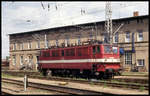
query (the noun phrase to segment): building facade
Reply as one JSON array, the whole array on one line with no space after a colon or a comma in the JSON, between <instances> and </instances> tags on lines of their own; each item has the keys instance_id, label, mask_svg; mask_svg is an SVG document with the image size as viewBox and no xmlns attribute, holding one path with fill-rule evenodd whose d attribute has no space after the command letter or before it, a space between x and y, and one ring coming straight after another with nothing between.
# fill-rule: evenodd
<instances>
[{"instance_id":1,"label":"building facade","mask_svg":"<svg viewBox=\"0 0 150 96\"><path fill-rule=\"evenodd\" d=\"M37 70L37 66L39 54L40 54L40 50L48 48L58 47L65 46L70 46L81 45L87 41L92 40L104 41L105 39L106 34L105 29L105 22L103 21L99 21L101 22L96 22L77 25L66 26L53 28L48 29L38 30L27 32L17 33L13 34L9 34L10 44L10 63L9 68L14 70L18 70L24 66L26 65L30 66L33 70ZM128 71L133 71L133 69L136 69L141 72L145 72L149 71L149 58L148 60L149 54L149 33L148 29L149 21L148 15L143 15L145 16L139 16L126 18L116 19L113 20L113 32L118 29L118 28L121 24L125 24L120 28L120 30L115 33L114 32L113 42L114 44L118 44L121 50L120 49L121 57L121 64L124 69L128 67Z\"/></svg>"}]
</instances>

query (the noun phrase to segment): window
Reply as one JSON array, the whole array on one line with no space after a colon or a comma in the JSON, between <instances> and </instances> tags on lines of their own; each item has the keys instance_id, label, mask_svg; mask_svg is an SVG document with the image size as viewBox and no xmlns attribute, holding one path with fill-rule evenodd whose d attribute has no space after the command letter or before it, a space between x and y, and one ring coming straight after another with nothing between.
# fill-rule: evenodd
<instances>
[{"instance_id":1,"label":"window","mask_svg":"<svg viewBox=\"0 0 150 96\"><path fill-rule=\"evenodd\" d=\"M43 56L45 57L49 57L50 55L50 53L48 52L43 52Z\"/></svg>"},{"instance_id":2,"label":"window","mask_svg":"<svg viewBox=\"0 0 150 96\"><path fill-rule=\"evenodd\" d=\"M59 55L59 51L58 50L54 50L53 52L52 50L52 56L54 57L58 57Z\"/></svg>"},{"instance_id":3,"label":"window","mask_svg":"<svg viewBox=\"0 0 150 96\"><path fill-rule=\"evenodd\" d=\"M131 65L132 63L132 53L130 52L125 52L125 64L127 65Z\"/></svg>"},{"instance_id":4,"label":"window","mask_svg":"<svg viewBox=\"0 0 150 96\"><path fill-rule=\"evenodd\" d=\"M37 41L37 47L39 50L40 46L40 41Z\"/></svg>"},{"instance_id":5,"label":"window","mask_svg":"<svg viewBox=\"0 0 150 96\"><path fill-rule=\"evenodd\" d=\"M126 32L126 35L125 42L130 42L130 32Z\"/></svg>"},{"instance_id":6,"label":"window","mask_svg":"<svg viewBox=\"0 0 150 96\"><path fill-rule=\"evenodd\" d=\"M139 23L139 19L137 19L137 23Z\"/></svg>"},{"instance_id":7,"label":"window","mask_svg":"<svg viewBox=\"0 0 150 96\"><path fill-rule=\"evenodd\" d=\"M82 48L78 48L77 51L78 56L82 56L82 54L81 51L82 53Z\"/></svg>"},{"instance_id":8,"label":"window","mask_svg":"<svg viewBox=\"0 0 150 96\"><path fill-rule=\"evenodd\" d=\"M117 54L118 52L117 48L118 49L117 47L112 47L112 50L114 54Z\"/></svg>"},{"instance_id":9,"label":"window","mask_svg":"<svg viewBox=\"0 0 150 96\"><path fill-rule=\"evenodd\" d=\"M59 43L57 38L56 42L56 46L58 46L58 42Z\"/></svg>"},{"instance_id":10,"label":"window","mask_svg":"<svg viewBox=\"0 0 150 96\"><path fill-rule=\"evenodd\" d=\"M50 39L48 43L48 48L52 47L51 46Z\"/></svg>"},{"instance_id":11,"label":"window","mask_svg":"<svg viewBox=\"0 0 150 96\"><path fill-rule=\"evenodd\" d=\"M100 46L93 46L93 54L101 52L100 51Z\"/></svg>"},{"instance_id":12,"label":"window","mask_svg":"<svg viewBox=\"0 0 150 96\"><path fill-rule=\"evenodd\" d=\"M67 49L66 52L66 56L74 56L75 54L75 49Z\"/></svg>"},{"instance_id":13,"label":"window","mask_svg":"<svg viewBox=\"0 0 150 96\"><path fill-rule=\"evenodd\" d=\"M64 56L64 50L61 50L61 55Z\"/></svg>"},{"instance_id":14,"label":"window","mask_svg":"<svg viewBox=\"0 0 150 96\"><path fill-rule=\"evenodd\" d=\"M143 23L143 19L137 19L137 23Z\"/></svg>"},{"instance_id":15,"label":"window","mask_svg":"<svg viewBox=\"0 0 150 96\"><path fill-rule=\"evenodd\" d=\"M23 43L21 43L20 46L20 50L23 50Z\"/></svg>"},{"instance_id":16,"label":"window","mask_svg":"<svg viewBox=\"0 0 150 96\"><path fill-rule=\"evenodd\" d=\"M16 56L14 54L13 59L13 65L16 65Z\"/></svg>"},{"instance_id":17,"label":"window","mask_svg":"<svg viewBox=\"0 0 150 96\"><path fill-rule=\"evenodd\" d=\"M28 49L31 49L31 42L28 42Z\"/></svg>"},{"instance_id":18,"label":"window","mask_svg":"<svg viewBox=\"0 0 150 96\"><path fill-rule=\"evenodd\" d=\"M49 44L47 43L49 43L47 39L45 42L45 48L48 48L49 46Z\"/></svg>"},{"instance_id":19,"label":"window","mask_svg":"<svg viewBox=\"0 0 150 96\"><path fill-rule=\"evenodd\" d=\"M117 43L118 41L119 36L117 35L119 35L118 32L115 34L114 41L114 43Z\"/></svg>"},{"instance_id":20,"label":"window","mask_svg":"<svg viewBox=\"0 0 150 96\"><path fill-rule=\"evenodd\" d=\"M75 56L75 49L70 49L70 56Z\"/></svg>"},{"instance_id":21,"label":"window","mask_svg":"<svg viewBox=\"0 0 150 96\"><path fill-rule=\"evenodd\" d=\"M104 53L111 53L111 46L107 45L105 45L104 48Z\"/></svg>"},{"instance_id":22,"label":"window","mask_svg":"<svg viewBox=\"0 0 150 96\"><path fill-rule=\"evenodd\" d=\"M23 65L23 56L20 56L20 65Z\"/></svg>"},{"instance_id":23,"label":"window","mask_svg":"<svg viewBox=\"0 0 150 96\"><path fill-rule=\"evenodd\" d=\"M13 46L13 50L16 50L16 43L14 43Z\"/></svg>"},{"instance_id":24,"label":"window","mask_svg":"<svg viewBox=\"0 0 150 96\"><path fill-rule=\"evenodd\" d=\"M80 39L80 35L78 38L78 44L79 46L81 42Z\"/></svg>"},{"instance_id":25,"label":"window","mask_svg":"<svg viewBox=\"0 0 150 96\"><path fill-rule=\"evenodd\" d=\"M55 57L55 53L56 52L52 51L52 56Z\"/></svg>"},{"instance_id":26,"label":"window","mask_svg":"<svg viewBox=\"0 0 150 96\"><path fill-rule=\"evenodd\" d=\"M93 37L92 31L89 36L89 39L92 39ZM93 28L92 27L92 29L93 29Z\"/></svg>"},{"instance_id":27,"label":"window","mask_svg":"<svg viewBox=\"0 0 150 96\"><path fill-rule=\"evenodd\" d=\"M66 36L65 43L66 46L70 45L69 44L69 40L68 36Z\"/></svg>"},{"instance_id":28,"label":"window","mask_svg":"<svg viewBox=\"0 0 150 96\"><path fill-rule=\"evenodd\" d=\"M138 60L138 65L136 66L144 66L145 64L144 59L138 59L137 62Z\"/></svg>"},{"instance_id":29,"label":"window","mask_svg":"<svg viewBox=\"0 0 150 96\"><path fill-rule=\"evenodd\" d=\"M29 57L28 55L28 61L30 67L32 65L32 61L33 57L31 54Z\"/></svg>"},{"instance_id":30,"label":"window","mask_svg":"<svg viewBox=\"0 0 150 96\"><path fill-rule=\"evenodd\" d=\"M97 53L96 52L96 46L93 46L93 54Z\"/></svg>"},{"instance_id":31,"label":"window","mask_svg":"<svg viewBox=\"0 0 150 96\"><path fill-rule=\"evenodd\" d=\"M97 53L101 52L100 51L100 46L97 46Z\"/></svg>"},{"instance_id":32,"label":"window","mask_svg":"<svg viewBox=\"0 0 150 96\"><path fill-rule=\"evenodd\" d=\"M142 30L138 30L138 36L137 40L139 41L143 41L143 31Z\"/></svg>"},{"instance_id":33,"label":"window","mask_svg":"<svg viewBox=\"0 0 150 96\"><path fill-rule=\"evenodd\" d=\"M108 33L103 33L104 38L103 36L104 39L104 43L108 43L109 41L109 37L108 39L109 35Z\"/></svg>"}]
</instances>

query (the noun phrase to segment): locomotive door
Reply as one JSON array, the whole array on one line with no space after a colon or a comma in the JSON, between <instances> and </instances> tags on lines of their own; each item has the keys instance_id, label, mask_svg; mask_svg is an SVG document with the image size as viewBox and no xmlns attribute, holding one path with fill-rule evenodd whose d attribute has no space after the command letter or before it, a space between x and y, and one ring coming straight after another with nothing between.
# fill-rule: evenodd
<instances>
[{"instance_id":1,"label":"locomotive door","mask_svg":"<svg viewBox=\"0 0 150 96\"><path fill-rule=\"evenodd\" d=\"M93 64L93 70L92 68L93 72L96 70L96 46L93 46L92 48L92 52Z\"/></svg>"}]
</instances>

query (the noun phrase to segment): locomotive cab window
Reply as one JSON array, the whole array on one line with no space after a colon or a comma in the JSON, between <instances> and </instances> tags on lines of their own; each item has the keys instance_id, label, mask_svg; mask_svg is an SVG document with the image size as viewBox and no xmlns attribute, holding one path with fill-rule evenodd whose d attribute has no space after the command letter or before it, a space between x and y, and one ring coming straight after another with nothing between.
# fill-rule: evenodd
<instances>
[{"instance_id":1,"label":"locomotive cab window","mask_svg":"<svg viewBox=\"0 0 150 96\"><path fill-rule=\"evenodd\" d=\"M104 52L109 54L110 52L111 54L111 46L105 45L104 48Z\"/></svg>"},{"instance_id":2,"label":"locomotive cab window","mask_svg":"<svg viewBox=\"0 0 150 96\"><path fill-rule=\"evenodd\" d=\"M117 54L118 52L117 47L112 47L112 50L114 54Z\"/></svg>"}]
</instances>

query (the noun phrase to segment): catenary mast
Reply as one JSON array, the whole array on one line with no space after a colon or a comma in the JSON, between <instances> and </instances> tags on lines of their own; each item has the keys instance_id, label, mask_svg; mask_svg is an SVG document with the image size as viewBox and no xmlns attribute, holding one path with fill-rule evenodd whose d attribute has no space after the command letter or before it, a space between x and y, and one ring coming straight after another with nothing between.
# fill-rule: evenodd
<instances>
[{"instance_id":1,"label":"catenary mast","mask_svg":"<svg viewBox=\"0 0 150 96\"><path fill-rule=\"evenodd\" d=\"M110 1L107 1L105 7L105 20L106 18L105 25L105 31L107 32L107 36L106 37L107 43L112 44L113 43L113 39L112 36L113 38L112 33L112 20L111 15L112 17L111 3Z\"/></svg>"}]
</instances>

